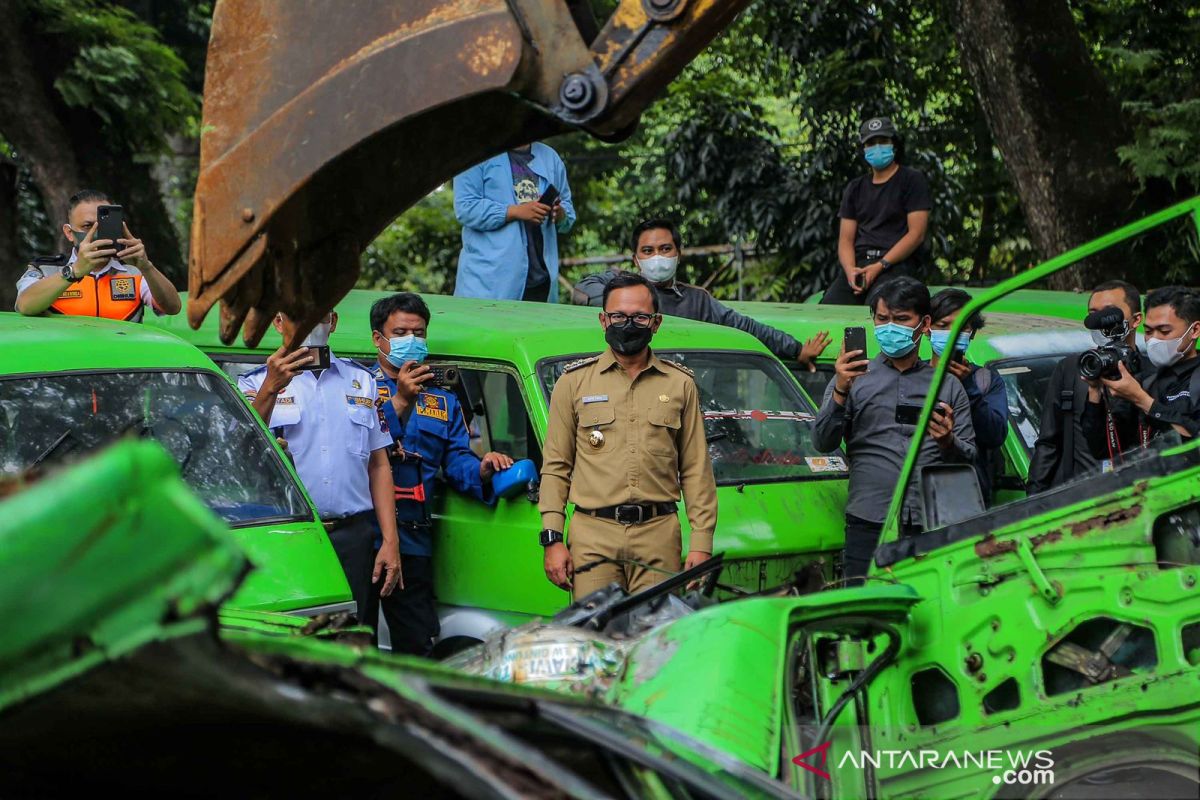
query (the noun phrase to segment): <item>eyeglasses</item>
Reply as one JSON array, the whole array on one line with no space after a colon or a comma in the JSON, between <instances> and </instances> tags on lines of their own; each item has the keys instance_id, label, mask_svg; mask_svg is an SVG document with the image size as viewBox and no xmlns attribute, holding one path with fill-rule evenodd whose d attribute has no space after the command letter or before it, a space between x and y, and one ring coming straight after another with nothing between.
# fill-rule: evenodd
<instances>
[{"instance_id":1,"label":"eyeglasses","mask_svg":"<svg viewBox=\"0 0 1200 800\"><path fill-rule=\"evenodd\" d=\"M643 328L648 328L655 319L659 318L660 314L649 314L641 313L630 315L620 312L604 312L610 324L617 327L624 327L632 323L634 327Z\"/></svg>"}]
</instances>

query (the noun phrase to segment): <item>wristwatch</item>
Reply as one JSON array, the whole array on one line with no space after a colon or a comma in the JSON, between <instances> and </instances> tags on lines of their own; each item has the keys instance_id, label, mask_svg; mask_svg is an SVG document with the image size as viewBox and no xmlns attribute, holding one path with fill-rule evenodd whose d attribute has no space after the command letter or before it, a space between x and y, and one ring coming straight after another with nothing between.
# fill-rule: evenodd
<instances>
[{"instance_id":1,"label":"wristwatch","mask_svg":"<svg viewBox=\"0 0 1200 800\"><path fill-rule=\"evenodd\" d=\"M890 262L885 258L880 258L879 262L885 271L889 269L894 265Z\"/></svg>"},{"instance_id":2,"label":"wristwatch","mask_svg":"<svg viewBox=\"0 0 1200 800\"><path fill-rule=\"evenodd\" d=\"M62 266L60 273L61 277L71 283L75 283L78 279L73 272L73 264L69 264Z\"/></svg>"},{"instance_id":3,"label":"wristwatch","mask_svg":"<svg viewBox=\"0 0 1200 800\"><path fill-rule=\"evenodd\" d=\"M539 544L544 548L557 543L561 543L565 541L563 533L550 529L543 529L539 535Z\"/></svg>"}]
</instances>

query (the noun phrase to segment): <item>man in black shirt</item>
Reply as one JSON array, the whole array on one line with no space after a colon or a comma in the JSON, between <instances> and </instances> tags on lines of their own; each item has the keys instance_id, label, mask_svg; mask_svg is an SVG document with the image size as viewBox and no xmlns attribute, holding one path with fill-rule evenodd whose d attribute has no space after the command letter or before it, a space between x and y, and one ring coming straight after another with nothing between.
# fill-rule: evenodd
<instances>
[{"instance_id":1,"label":"man in black shirt","mask_svg":"<svg viewBox=\"0 0 1200 800\"><path fill-rule=\"evenodd\" d=\"M1079 373L1079 355L1071 355L1062 359L1056 366L1047 387L1039 430L1030 465L1026 490L1031 494L1042 492L1100 467L1112 468L1106 457L1103 464L1092 456L1081 422L1088 393L1088 386ZM1114 280L1099 284L1092 290L1087 307L1088 314L1110 308L1120 309L1125 319L1118 328L1106 331L1092 331L1097 346L1119 341L1129 347L1136 347L1136 331L1142 320L1140 291L1126 281Z\"/></svg>"},{"instance_id":2,"label":"man in black shirt","mask_svg":"<svg viewBox=\"0 0 1200 800\"><path fill-rule=\"evenodd\" d=\"M866 120L859 130L865 160L871 165L871 173L854 179L846 186L839 211L840 223L838 254L841 269L820 302L830 304L862 305L871 287L899 275L913 275L919 250L926 237L931 200L927 181L919 171L895 162L895 146L898 136L891 120L882 116Z\"/></svg>"},{"instance_id":3,"label":"man in black shirt","mask_svg":"<svg viewBox=\"0 0 1200 800\"><path fill-rule=\"evenodd\" d=\"M1094 457L1120 459L1122 453L1148 443L1150 439L1172 430L1187 438L1200 435L1200 375L1196 344L1200 336L1200 292L1176 285L1153 290L1147 297L1145 323L1148 366L1135 377L1123 363L1119 365L1120 379L1089 381L1088 401L1081 422Z\"/></svg>"}]
</instances>

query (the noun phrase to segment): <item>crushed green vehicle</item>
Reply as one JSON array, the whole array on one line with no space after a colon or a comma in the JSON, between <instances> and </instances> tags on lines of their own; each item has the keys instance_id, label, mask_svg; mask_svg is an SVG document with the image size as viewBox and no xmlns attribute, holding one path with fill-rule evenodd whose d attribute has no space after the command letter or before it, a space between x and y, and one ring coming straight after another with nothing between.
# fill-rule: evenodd
<instances>
[{"instance_id":1,"label":"crushed green vehicle","mask_svg":"<svg viewBox=\"0 0 1200 800\"><path fill-rule=\"evenodd\" d=\"M715 547L727 554L723 584L751 593L797 580L819 582L832 578L843 542L842 515L848 482L841 455L818 453L809 440L814 408L784 366L754 338L735 329L668 317L654 340L655 353L681 362L696 373L718 490L720 510ZM540 466L550 393L564 366L604 347L595 309L426 295L432 314L429 337L430 363L455 366L459 377L454 387L466 412L475 452L500 451ZM528 492L487 506L448 490L439 492L434 506L436 583L442 614L438 656L483 639L490 632L554 613L568 604L571 597L545 579L536 532L541 528L534 485ZM198 346L233 376L259 366L281 343L272 329L256 349L220 343L215 315L193 332L180 317L152 321ZM372 364L376 356L368 322L370 305L387 293L354 290L337 307L340 321L329 342L335 354Z\"/></svg>"},{"instance_id":2,"label":"crushed green vehicle","mask_svg":"<svg viewBox=\"0 0 1200 800\"><path fill-rule=\"evenodd\" d=\"M757 598L708 607L702 597L666 598L613 598L612 613L520 627L450 661L473 672L575 694L585 693L685 731L809 796L832 798L1195 798L1200 786L1200 439L1182 441L1172 433L1127 456L1110 472L1085 475L1041 494L984 509L973 470L963 464L916 471L919 436L910 445L866 584L799 597ZM1181 216L1193 214L1200 229L1200 197L1113 232L975 297L950 332L953 339L969 315L1004 295L1120 241ZM923 533L900 537L900 511L911 480L925 497ZM926 431L939 383L952 378L941 363L916 428Z\"/></svg>"},{"instance_id":3,"label":"crushed green vehicle","mask_svg":"<svg viewBox=\"0 0 1200 800\"><path fill-rule=\"evenodd\" d=\"M996 312L989 306L985 326L974 337L966 355L971 362L995 368L1005 381L1009 412L1009 431L1002 449L1003 460L994 464L993 486L998 503L1022 496L1041 421L1045 395L1055 367L1062 358L1095 347L1081 321L1080 308L1086 308L1086 298L1074 309L1079 320L1072 322L1031 313ZM803 341L825 330L833 340L817 361L817 372L809 372L796 363L789 366L818 404L833 373L833 365L839 351L845 326L866 326L868 358L879 354L878 344L870 333L871 321L867 307L756 302L736 302L731 306L763 323L776 327ZM932 357L927 336L920 345L923 359Z\"/></svg>"},{"instance_id":4,"label":"crushed green vehicle","mask_svg":"<svg viewBox=\"0 0 1200 800\"><path fill-rule=\"evenodd\" d=\"M239 608L281 611L310 616L351 611L355 608L340 564L291 465L227 376L199 350L171 335L143 325L82 317L25 317L11 312L0 317L0 438L0 482L14 486L62 462L74 460L125 436L158 440L177 460L185 481L228 527L259 568L231 602ZM113 484L109 489L120 497L132 497L140 491L139 485ZM63 516L64 524L79 525L83 520Z\"/></svg>"},{"instance_id":5,"label":"crushed green vehicle","mask_svg":"<svg viewBox=\"0 0 1200 800\"><path fill-rule=\"evenodd\" d=\"M221 607L253 568L225 525L180 477L176 459L153 442L122 441L77 464L36 478L0 504L0 612L7 622L0 646L0 792L8 798L86 793L107 796L238 796L291 798L324 794L331 796L451 798L677 798L788 800L798 796L737 760L659 723L599 704L466 676L423 660L392 657L320 620ZM113 492L113 486L137 486L136 493ZM64 513L75 525L56 524Z\"/></svg>"}]
</instances>

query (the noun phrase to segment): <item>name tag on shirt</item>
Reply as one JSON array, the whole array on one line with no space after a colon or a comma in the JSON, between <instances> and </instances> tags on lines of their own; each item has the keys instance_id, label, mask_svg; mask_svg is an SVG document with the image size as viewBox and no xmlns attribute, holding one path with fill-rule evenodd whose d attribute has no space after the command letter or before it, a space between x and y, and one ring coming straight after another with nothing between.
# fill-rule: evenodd
<instances>
[{"instance_id":1,"label":"name tag on shirt","mask_svg":"<svg viewBox=\"0 0 1200 800\"><path fill-rule=\"evenodd\" d=\"M374 401L370 398L351 395L346 395L346 400L349 405L368 407L369 408L374 407Z\"/></svg>"},{"instance_id":2,"label":"name tag on shirt","mask_svg":"<svg viewBox=\"0 0 1200 800\"><path fill-rule=\"evenodd\" d=\"M607 402L609 399L608 395L592 395L583 397L582 402L585 404L589 404L601 402Z\"/></svg>"},{"instance_id":3,"label":"name tag on shirt","mask_svg":"<svg viewBox=\"0 0 1200 800\"><path fill-rule=\"evenodd\" d=\"M277 396L276 401L276 405L294 405L295 398L290 396Z\"/></svg>"}]
</instances>

